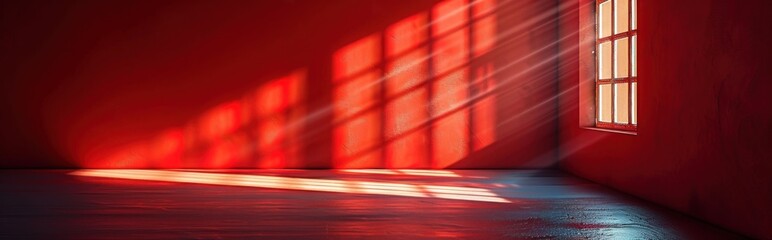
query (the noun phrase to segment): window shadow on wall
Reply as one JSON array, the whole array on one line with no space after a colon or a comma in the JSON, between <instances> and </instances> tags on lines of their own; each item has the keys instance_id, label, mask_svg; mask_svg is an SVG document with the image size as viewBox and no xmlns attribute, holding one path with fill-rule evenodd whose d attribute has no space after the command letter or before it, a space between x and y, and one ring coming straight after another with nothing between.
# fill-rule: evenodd
<instances>
[{"instance_id":1,"label":"window shadow on wall","mask_svg":"<svg viewBox=\"0 0 772 240\"><path fill-rule=\"evenodd\" d=\"M139 140L93 154L85 167L134 168L483 168L544 167L555 162L556 78L557 44L555 3L496 0L446 0L426 3L414 11L395 16L384 17L376 24L353 29L337 38L330 38L329 51L300 64L288 64L285 73L269 80L264 80L235 99L225 101L176 126L164 129ZM342 38L345 43L335 45Z\"/></svg>"}]
</instances>

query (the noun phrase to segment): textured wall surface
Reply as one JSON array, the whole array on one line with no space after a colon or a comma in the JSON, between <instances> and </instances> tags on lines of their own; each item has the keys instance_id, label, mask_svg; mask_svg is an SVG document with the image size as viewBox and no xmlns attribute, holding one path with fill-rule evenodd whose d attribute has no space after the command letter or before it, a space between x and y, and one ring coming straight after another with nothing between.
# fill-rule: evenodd
<instances>
[{"instance_id":1,"label":"textured wall surface","mask_svg":"<svg viewBox=\"0 0 772 240\"><path fill-rule=\"evenodd\" d=\"M578 102L585 83L592 85L592 32L592 28L579 30L587 20L592 21L591 1L564 1L560 32L565 38L560 48L568 53L562 56L560 90L565 91L560 100L560 152L562 168L578 175L664 205L751 236L766 238L772 237L769 227L772 223L772 187L770 139L772 132L772 105L768 98L772 85L769 80L769 57L772 53L769 45L772 29L768 25L769 1L661 1L657 0L639 1L639 130L637 136L591 130L580 127L580 114L589 107Z\"/></svg>"},{"instance_id":2,"label":"textured wall surface","mask_svg":"<svg viewBox=\"0 0 772 240\"><path fill-rule=\"evenodd\" d=\"M0 167L191 168L356 168L364 167L417 168L488 168L543 167L555 164L555 98L556 4L550 1L462 0L431 1L341 1L167 1L153 2L121 1L3 1L0 31L2 51L2 96Z\"/></svg>"}]
</instances>

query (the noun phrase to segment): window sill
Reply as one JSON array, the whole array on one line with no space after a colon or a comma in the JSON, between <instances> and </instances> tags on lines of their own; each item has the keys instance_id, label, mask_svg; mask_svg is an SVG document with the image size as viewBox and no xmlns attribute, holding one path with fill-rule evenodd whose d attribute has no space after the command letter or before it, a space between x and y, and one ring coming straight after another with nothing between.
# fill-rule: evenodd
<instances>
[{"instance_id":1,"label":"window sill","mask_svg":"<svg viewBox=\"0 0 772 240\"><path fill-rule=\"evenodd\" d=\"M614 129L610 129L594 127L581 127L584 129L598 131L604 132L617 133L621 134L637 136L638 135L637 132L631 131L618 130Z\"/></svg>"}]
</instances>

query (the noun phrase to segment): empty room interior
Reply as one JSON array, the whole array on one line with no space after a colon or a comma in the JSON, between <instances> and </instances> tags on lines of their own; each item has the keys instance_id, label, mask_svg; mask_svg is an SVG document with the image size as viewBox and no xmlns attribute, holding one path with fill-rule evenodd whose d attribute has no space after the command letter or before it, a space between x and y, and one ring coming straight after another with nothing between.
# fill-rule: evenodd
<instances>
[{"instance_id":1,"label":"empty room interior","mask_svg":"<svg viewBox=\"0 0 772 240\"><path fill-rule=\"evenodd\" d=\"M0 110L0 239L629 239L772 239L772 102L771 54L770 1L654 0L153 0L9 0L0 2Z\"/></svg>"}]
</instances>

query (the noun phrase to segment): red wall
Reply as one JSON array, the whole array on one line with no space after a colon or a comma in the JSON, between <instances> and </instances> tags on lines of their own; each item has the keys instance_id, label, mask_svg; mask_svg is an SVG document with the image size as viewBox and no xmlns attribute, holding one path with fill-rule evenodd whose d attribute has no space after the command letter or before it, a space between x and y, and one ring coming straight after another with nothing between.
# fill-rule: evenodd
<instances>
[{"instance_id":1,"label":"red wall","mask_svg":"<svg viewBox=\"0 0 772 240\"><path fill-rule=\"evenodd\" d=\"M682 1L640 0L639 5L639 121L637 136L591 130L580 126L581 112L593 112L591 100L589 106L580 100L580 91L593 84L593 28L581 28L580 24L592 20L592 1L586 0L564 0L560 28L561 36L568 36L561 44L560 89L564 92L559 103L560 121L559 134L561 167L575 174L755 237L770 238L772 222L772 174L772 153L769 149L772 132L772 102L769 98L772 87L769 77L770 38L772 34L768 19L769 1Z\"/></svg>"},{"instance_id":2,"label":"red wall","mask_svg":"<svg viewBox=\"0 0 772 240\"><path fill-rule=\"evenodd\" d=\"M549 166L555 163L555 102L556 3L548 1L477 0L472 5L463 0L385 1L369 0L313 1L2 1L1 43L2 49L2 100L0 168L80 168L361 168L500 168Z\"/></svg>"}]
</instances>

